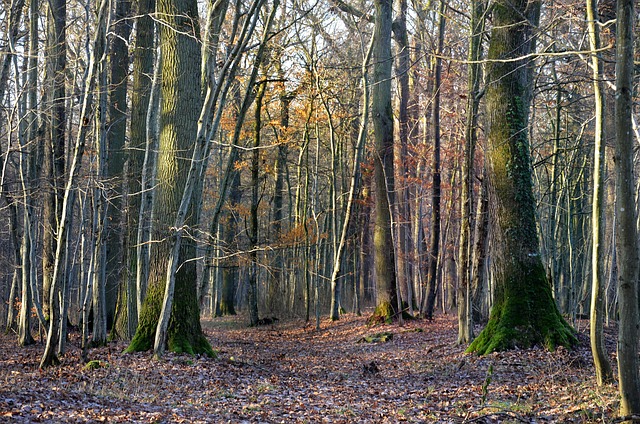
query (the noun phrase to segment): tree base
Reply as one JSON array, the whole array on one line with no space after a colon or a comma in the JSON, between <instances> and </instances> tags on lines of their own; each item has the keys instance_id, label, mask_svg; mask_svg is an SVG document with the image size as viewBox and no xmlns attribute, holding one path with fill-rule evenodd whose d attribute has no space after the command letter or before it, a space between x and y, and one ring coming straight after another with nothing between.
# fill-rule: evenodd
<instances>
[{"instance_id":1,"label":"tree base","mask_svg":"<svg viewBox=\"0 0 640 424\"><path fill-rule=\"evenodd\" d=\"M373 315L367 319L367 325L371 326L385 324L391 324L396 316L396 314L393 307L389 301L382 303L378 305L374 311Z\"/></svg>"},{"instance_id":2,"label":"tree base","mask_svg":"<svg viewBox=\"0 0 640 424\"><path fill-rule=\"evenodd\" d=\"M218 357L206 338L203 334L192 335L177 331L170 331L167 344L169 351L180 354L185 353L193 355L202 354L212 358ZM148 351L153 348L155 341L155 331L151 332L140 331L139 328L133 339L124 352L129 353Z\"/></svg>"},{"instance_id":3,"label":"tree base","mask_svg":"<svg viewBox=\"0 0 640 424\"><path fill-rule=\"evenodd\" d=\"M540 344L550 351L554 351L558 346L571 347L578 343L574 330L564 319L556 308L555 303L551 303L551 307L539 310L532 314L526 314L507 299L503 303L494 306L489 321L486 326L466 350L469 353L477 353L481 355L518 348L526 349Z\"/></svg>"}]
</instances>

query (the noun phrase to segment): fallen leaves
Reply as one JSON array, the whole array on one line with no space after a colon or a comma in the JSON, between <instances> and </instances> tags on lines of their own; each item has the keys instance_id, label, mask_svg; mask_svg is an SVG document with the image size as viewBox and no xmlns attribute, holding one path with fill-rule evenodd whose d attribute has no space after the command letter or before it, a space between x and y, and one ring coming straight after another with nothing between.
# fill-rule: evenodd
<instances>
[{"instance_id":1,"label":"fallen leaves","mask_svg":"<svg viewBox=\"0 0 640 424\"><path fill-rule=\"evenodd\" d=\"M219 349L219 358L168 354L160 361L152 359L151 353L122 354L125 344L117 343L90 351L90 358L100 366L87 370L80 359L80 349L71 341L62 366L41 372L37 368L43 345L20 348L10 336L0 335L0 421L23 422L179 422L190 423L230 422L294 423L299 422L365 423L420 422L462 423L527 422L611 422L617 410L617 392L615 387L596 388L588 343L583 335L576 350L559 349L552 353L537 348L493 354L481 357L464 353L464 346L455 345L456 327L455 317L441 316L432 322L410 321L403 327L388 325L380 329L395 336L385 343L355 343L369 334L364 318L347 315L337 322L323 321L320 331L309 331L301 321L282 321L272 326L247 328L241 318L231 317L202 322L213 348ZM609 330L608 339L614 339L616 334Z\"/></svg>"}]
</instances>

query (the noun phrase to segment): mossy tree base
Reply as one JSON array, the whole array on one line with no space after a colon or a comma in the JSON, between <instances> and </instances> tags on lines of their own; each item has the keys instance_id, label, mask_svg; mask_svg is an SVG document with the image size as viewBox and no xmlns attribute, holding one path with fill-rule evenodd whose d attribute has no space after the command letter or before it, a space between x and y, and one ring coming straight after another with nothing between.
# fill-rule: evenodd
<instances>
[{"instance_id":1,"label":"mossy tree base","mask_svg":"<svg viewBox=\"0 0 640 424\"><path fill-rule=\"evenodd\" d=\"M387 301L388 302L383 302L376 307L372 316L367 319L367 325L373 326L371 325L389 324L393 322L394 318L397 318L396 313L391 303Z\"/></svg>"},{"instance_id":2,"label":"mossy tree base","mask_svg":"<svg viewBox=\"0 0 640 424\"><path fill-rule=\"evenodd\" d=\"M195 287L195 267L184 264L176 275L176 287L170 320L167 332L167 350L176 353L201 354L211 357L216 357L215 353L202 331ZM147 292L147 296L143 305L136 333L125 352L130 353L150 350L154 347L156 331L164 293L164 282L159 272L152 275L155 279L154 284L150 285Z\"/></svg>"},{"instance_id":3,"label":"mossy tree base","mask_svg":"<svg viewBox=\"0 0 640 424\"><path fill-rule=\"evenodd\" d=\"M527 349L539 344L552 352L559 346L571 347L578 342L574 331L561 315L552 296L550 287L541 264L536 264L535 268L517 282L502 282L511 285L510 289L502 291L503 295L498 296L492 309L489 321L486 326L474 341L468 346L467 352L474 352L482 355L494 352L518 348ZM518 286L515 291L512 286Z\"/></svg>"},{"instance_id":4,"label":"mossy tree base","mask_svg":"<svg viewBox=\"0 0 640 424\"><path fill-rule=\"evenodd\" d=\"M193 355L200 354L215 358L216 354L207 339L202 335L188 335L173 331L169 335L167 344L169 352L180 353L185 353ZM129 353L147 351L153 348L155 337L155 329L152 337L146 336L139 330L124 353Z\"/></svg>"}]
</instances>

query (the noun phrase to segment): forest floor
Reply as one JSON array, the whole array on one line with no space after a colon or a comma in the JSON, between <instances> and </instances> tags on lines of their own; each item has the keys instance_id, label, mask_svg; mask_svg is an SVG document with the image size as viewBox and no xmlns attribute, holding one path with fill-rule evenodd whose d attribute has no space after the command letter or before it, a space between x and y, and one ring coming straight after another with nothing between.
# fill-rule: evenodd
<instances>
[{"instance_id":1,"label":"forest floor","mask_svg":"<svg viewBox=\"0 0 640 424\"><path fill-rule=\"evenodd\" d=\"M90 359L99 360L101 368L87 370L81 360L78 344L72 337L61 366L41 371L37 368L44 345L18 348L15 335L0 335L0 422L48 422L221 423L393 423L397 422L484 423L614 422L617 409L617 386L597 388L584 321L579 329L579 346L572 350L562 348L550 353L538 348L480 356L464 354L464 347L455 345L457 322L452 315L439 316L432 322L418 320L406 322L404 326L388 325L370 328L365 325L365 318L347 315L337 322L323 321L319 332L300 321L280 321L273 325L247 329L244 317L229 317L203 321L203 327L212 345L219 353L217 360L197 356L166 354L161 361L152 359L151 353L122 354L125 344L116 342L90 352ZM363 337L380 332L390 332L394 336L387 342L362 342ZM614 353L615 331L607 328L607 349Z\"/></svg>"}]
</instances>

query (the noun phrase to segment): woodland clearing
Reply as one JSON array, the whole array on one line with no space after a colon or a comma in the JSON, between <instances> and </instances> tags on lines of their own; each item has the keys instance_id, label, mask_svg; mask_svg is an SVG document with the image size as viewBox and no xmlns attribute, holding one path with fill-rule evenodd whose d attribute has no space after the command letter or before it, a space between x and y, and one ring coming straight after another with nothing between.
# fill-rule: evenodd
<instances>
[{"instance_id":1,"label":"woodland clearing","mask_svg":"<svg viewBox=\"0 0 640 424\"><path fill-rule=\"evenodd\" d=\"M123 354L126 344L119 342L88 352L97 368L89 369L82 363L76 334L72 335L62 365L42 371L37 367L44 347L39 344L20 349L14 335L0 335L0 422L46 422L223 423L385 423L406 422L475 423L614 422L618 407L618 392L615 386L597 388L588 341L588 322L578 321L579 344L573 351L561 348L552 353L539 348L478 356L464 353L464 346L455 345L457 321L453 315L439 315L433 321L411 320L403 325L365 326L366 317L345 315L337 322L323 320L319 331L299 320L282 320L273 325L246 328L247 318L240 315L202 321L203 328L218 355L217 359L168 353L160 360L154 360L151 353ZM379 332L393 333L390 341L372 343L362 341L364 337ZM615 329L605 328L608 352L615 353Z\"/></svg>"}]
</instances>

